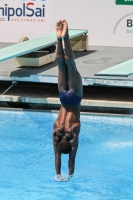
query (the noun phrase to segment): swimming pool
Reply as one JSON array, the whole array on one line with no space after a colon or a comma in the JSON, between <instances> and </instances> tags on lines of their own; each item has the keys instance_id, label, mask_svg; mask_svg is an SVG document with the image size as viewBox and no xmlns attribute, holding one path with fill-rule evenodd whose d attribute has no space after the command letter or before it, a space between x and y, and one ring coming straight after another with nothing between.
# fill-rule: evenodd
<instances>
[{"instance_id":1,"label":"swimming pool","mask_svg":"<svg viewBox=\"0 0 133 200\"><path fill-rule=\"evenodd\" d=\"M79 147L76 159L75 175L70 182L56 182L54 179L55 174L54 163L54 155L51 137L53 123L57 116L57 113L20 111L16 111L0 110L0 117L1 118L0 125L0 199L5 200L43 200L47 199L54 200L67 200L65 199L75 200L129 200L133 199L133 123L133 116L125 117L98 115L81 115L81 129L79 141ZM62 158L63 162L62 171L65 175L67 172L67 155L63 155Z\"/></svg>"}]
</instances>

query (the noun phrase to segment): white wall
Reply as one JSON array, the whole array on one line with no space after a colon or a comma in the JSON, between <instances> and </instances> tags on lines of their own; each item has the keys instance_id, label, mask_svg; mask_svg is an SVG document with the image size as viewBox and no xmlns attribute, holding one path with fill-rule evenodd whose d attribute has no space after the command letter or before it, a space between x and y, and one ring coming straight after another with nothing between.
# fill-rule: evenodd
<instances>
[{"instance_id":1,"label":"white wall","mask_svg":"<svg viewBox=\"0 0 133 200\"><path fill-rule=\"evenodd\" d=\"M126 46L133 47L133 32L131 33L126 33L127 28L126 25L126 19L122 20L123 26L122 24L121 28L119 23L115 33L114 35L114 30L116 25L121 18L128 14L132 13L132 15L128 17L133 20L133 6L121 5L116 5L114 0L76 0L78 1L72 0L57 0L52 2L51 13L51 23L50 30L53 31L54 29L54 25L55 21L62 18L66 18L68 20L69 24L69 28L89 29L89 44L91 45L114 46ZM133 27L129 29L133 31Z\"/></svg>"},{"instance_id":2,"label":"white wall","mask_svg":"<svg viewBox=\"0 0 133 200\"><path fill-rule=\"evenodd\" d=\"M20 35L26 35L30 37L30 38L38 36L49 32L54 31L54 27L57 20L65 18L68 21L70 29L88 29L89 33L89 45L116 46L122 46L133 47L133 27L127 27L127 19L133 20L133 6L123 5L116 5L115 0L47 0L43 2L47 5L46 8L46 23L41 23L39 27L36 23L32 28L33 22L29 27L29 23L26 24L27 28L22 24L18 24L14 22L14 24L8 23L6 30L0 29L0 41L13 41L17 42ZM0 0L0 5L6 2L10 2L14 0ZM33 2L37 5L42 4L42 0L37 0ZM13 26L15 31L14 36L12 36L12 32ZM16 0L18 4L18 2L22 3L22 0ZM30 2L32 1L25 0L25 2ZM16 31L16 27L15 29L16 24L18 27ZM6 22L0 22L1 24ZM18 28L21 25L21 29ZM50 6L50 1L52 2ZM28 31L26 30L28 27ZM10 37L7 35L11 35ZM127 32L128 29L128 34Z\"/></svg>"}]
</instances>

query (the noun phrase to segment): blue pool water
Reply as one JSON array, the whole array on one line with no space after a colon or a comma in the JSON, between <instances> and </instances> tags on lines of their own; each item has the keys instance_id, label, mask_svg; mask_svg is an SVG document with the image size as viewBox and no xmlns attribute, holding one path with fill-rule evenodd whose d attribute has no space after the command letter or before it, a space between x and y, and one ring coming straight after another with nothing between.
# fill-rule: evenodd
<instances>
[{"instance_id":1,"label":"blue pool water","mask_svg":"<svg viewBox=\"0 0 133 200\"><path fill-rule=\"evenodd\" d=\"M20 111L0 111L0 191L0 200L68 200L66 199L75 200L133 200L133 117L115 117L107 116L85 115L81 115L81 129L79 141L79 147L76 159L76 165L74 177L68 182L56 182L54 179L55 174L54 163L54 156L51 137L54 121L57 117L57 113L52 113ZM67 155L62 155L62 170L63 174L67 174Z\"/></svg>"}]
</instances>

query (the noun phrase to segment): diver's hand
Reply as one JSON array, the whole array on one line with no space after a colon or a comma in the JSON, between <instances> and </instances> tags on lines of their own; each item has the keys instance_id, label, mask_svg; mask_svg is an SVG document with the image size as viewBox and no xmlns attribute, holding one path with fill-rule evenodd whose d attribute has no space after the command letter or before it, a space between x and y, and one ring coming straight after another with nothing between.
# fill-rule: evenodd
<instances>
[{"instance_id":1,"label":"diver's hand","mask_svg":"<svg viewBox=\"0 0 133 200\"><path fill-rule=\"evenodd\" d=\"M73 174L71 175L66 176L68 177L64 177L60 174L56 174L55 179L56 181L61 182L66 182L70 181L73 176Z\"/></svg>"},{"instance_id":2,"label":"diver's hand","mask_svg":"<svg viewBox=\"0 0 133 200\"><path fill-rule=\"evenodd\" d=\"M56 173L55 180L59 182L64 182L65 180L65 179L61 174L57 174Z\"/></svg>"},{"instance_id":3,"label":"diver's hand","mask_svg":"<svg viewBox=\"0 0 133 200\"><path fill-rule=\"evenodd\" d=\"M65 179L66 182L71 180L72 176L73 178L73 173L72 175L68 175Z\"/></svg>"}]
</instances>

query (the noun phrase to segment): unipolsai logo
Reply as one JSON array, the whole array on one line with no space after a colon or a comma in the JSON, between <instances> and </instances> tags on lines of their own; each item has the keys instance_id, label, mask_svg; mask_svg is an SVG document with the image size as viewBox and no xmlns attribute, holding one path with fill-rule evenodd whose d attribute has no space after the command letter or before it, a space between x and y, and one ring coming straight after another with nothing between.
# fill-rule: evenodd
<instances>
[{"instance_id":1,"label":"unipolsai logo","mask_svg":"<svg viewBox=\"0 0 133 200\"><path fill-rule=\"evenodd\" d=\"M119 5L133 5L133 0L116 0L116 4Z\"/></svg>"},{"instance_id":2,"label":"unipolsai logo","mask_svg":"<svg viewBox=\"0 0 133 200\"><path fill-rule=\"evenodd\" d=\"M4 4L1 6L0 7L0 21L9 21L7 22L13 21L17 21L32 22L44 22L45 20L45 6L44 1L46 0L42 0L41 3L37 2L37 4L35 1L33 2L26 1L28 2L20 1L19 4L17 0L17 4L15 1L13 1L9 3L5 3L1 2Z\"/></svg>"}]
</instances>

